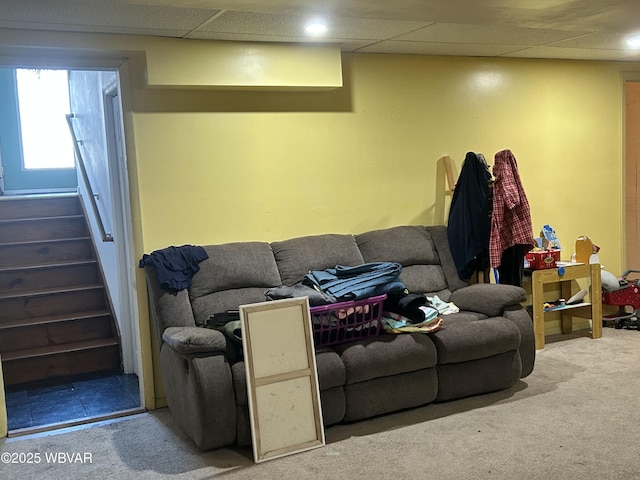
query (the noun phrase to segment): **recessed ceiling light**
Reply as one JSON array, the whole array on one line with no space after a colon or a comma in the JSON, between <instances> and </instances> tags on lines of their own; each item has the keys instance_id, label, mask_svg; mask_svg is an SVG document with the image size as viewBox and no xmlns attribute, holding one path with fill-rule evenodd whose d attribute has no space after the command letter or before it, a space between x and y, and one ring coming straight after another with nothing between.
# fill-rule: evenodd
<instances>
[{"instance_id":1,"label":"recessed ceiling light","mask_svg":"<svg viewBox=\"0 0 640 480\"><path fill-rule=\"evenodd\" d=\"M628 48L635 49L640 49L640 34L637 34L627 38L626 43Z\"/></svg>"},{"instance_id":2,"label":"recessed ceiling light","mask_svg":"<svg viewBox=\"0 0 640 480\"><path fill-rule=\"evenodd\" d=\"M328 27L324 21L318 19L314 19L305 25L305 31L307 35L317 37L325 35L328 31Z\"/></svg>"}]
</instances>

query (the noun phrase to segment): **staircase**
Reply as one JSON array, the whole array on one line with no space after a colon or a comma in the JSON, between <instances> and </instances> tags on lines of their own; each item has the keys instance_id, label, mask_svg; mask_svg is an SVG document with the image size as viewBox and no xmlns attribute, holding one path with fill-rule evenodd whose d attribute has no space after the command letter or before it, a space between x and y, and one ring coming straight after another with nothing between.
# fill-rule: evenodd
<instances>
[{"instance_id":1,"label":"staircase","mask_svg":"<svg viewBox=\"0 0 640 480\"><path fill-rule=\"evenodd\" d=\"M121 355L116 326L80 200L77 195L51 196L0 197L0 349L5 386L104 371L114 371L121 369Z\"/></svg>"}]
</instances>

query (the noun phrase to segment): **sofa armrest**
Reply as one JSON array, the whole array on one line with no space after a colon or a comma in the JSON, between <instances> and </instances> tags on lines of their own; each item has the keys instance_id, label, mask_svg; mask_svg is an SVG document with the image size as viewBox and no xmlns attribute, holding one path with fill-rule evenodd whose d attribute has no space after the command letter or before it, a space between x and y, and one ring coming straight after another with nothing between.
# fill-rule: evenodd
<instances>
[{"instance_id":1,"label":"sofa armrest","mask_svg":"<svg viewBox=\"0 0 640 480\"><path fill-rule=\"evenodd\" d=\"M526 293L523 288L511 285L491 284L473 284L453 291L449 299L461 310L476 312L492 317L500 315L506 307L518 305L526 300Z\"/></svg>"},{"instance_id":2,"label":"sofa armrest","mask_svg":"<svg viewBox=\"0 0 640 480\"><path fill-rule=\"evenodd\" d=\"M221 331L199 327L170 327L165 329L162 335L162 340L173 350L182 354L205 353L227 353L227 344L225 336Z\"/></svg>"}]
</instances>

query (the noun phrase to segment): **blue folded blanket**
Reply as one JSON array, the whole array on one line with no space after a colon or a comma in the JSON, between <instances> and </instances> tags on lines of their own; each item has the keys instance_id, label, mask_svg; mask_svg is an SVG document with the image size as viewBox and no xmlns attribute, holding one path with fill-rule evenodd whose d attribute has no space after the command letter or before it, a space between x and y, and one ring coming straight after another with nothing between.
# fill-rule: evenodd
<instances>
[{"instance_id":1,"label":"blue folded blanket","mask_svg":"<svg viewBox=\"0 0 640 480\"><path fill-rule=\"evenodd\" d=\"M352 300L393 293L402 293L407 290L399 277L402 271L402 267L399 263L391 262L374 262L353 266L338 265L334 268L310 271L304 278L302 283L334 297L337 301Z\"/></svg>"}]
</instances>

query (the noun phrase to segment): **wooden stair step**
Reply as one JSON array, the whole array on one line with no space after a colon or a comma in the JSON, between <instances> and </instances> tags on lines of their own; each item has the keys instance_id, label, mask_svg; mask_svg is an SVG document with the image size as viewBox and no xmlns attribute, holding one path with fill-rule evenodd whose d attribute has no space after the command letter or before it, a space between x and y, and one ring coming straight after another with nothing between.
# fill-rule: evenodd
<instances>
[{"instance_id":1,"label":"wooden stair step","mask_svg":"<svg viewBox=\"0 0 640 480\"><path fill-rule=\"evenodd\" d=\"M43 347L13 351L2 354L2 363L19 360L50 356L54 355L111 347L118 347L118 340L111 338L105 338L75 342Z\"/></svg>"},{"instance_id":2,"label":"wooden stair step","mask_svg":"<svg viewBox=\"0 0 640 480\"><path fill-rule=\"evenodd\" d=\"M112 338L116 337L111 313L107 311L86 313L82 315L47 317L0 324L0 353L4 355L8 352L89 340L104 338Z\"/></svg>"},{"instance_id":3,"label":"wooden stair step","mask_svg":"<svg viewBox=\"0 0 640 480\"><path fill-rule=\"evenodd\" d=\"M90 286L44 289L37 292L25 293L0 293L0 323L23 318L33 318L48 315L55 315L76 313L107 308L106 295L103 285L88 285Z\"/></svg>"},{"instance_id":4,"label":"wooden stair step","mask_svg":"<svg viewBox=\"0 0 640 480\"><path fill-rule=\"evenodd\" d=\"M100 284L93 284L91 285L85 285L66 288L55 287L49 288L44 288L37 290L26 292L0 292L0 300L18 298L30 297L49 296L58 294L78 292L97 290L96 289L102 290L105 288Z\"/></svg>"},{"instance_id":5,"label":"wooden stair step","mask_svg":"<svg viewBox=\"0 0 640 480\"><path fill-rule=\"evenodd\" d=\"M67 261L78 261L91 259L95 259L91 238L87 236L80 236L80 237L60 239L44 240L39 240L24 242L12 242L0 243L0 266L5 267L37 265L44 265L50 263L57 263Z\"/></svg>"},{"instance_id":6,"label":"wooden stair step","mask_svg":"<svg viewBox=\"0 0 640 480\"><path fill-rule=\"evenodd\" d=\"M114 339L99 339L44 348L40 348L11 352L3 355L2 362L4 381L5 385L10 386L54 378L98 372L113 371L121 369L121 360L120 347L118 341Z\"/></svg>"},{"instance_id":7,"label":"wooden stair step","mask_svg":"<svg viewBox=\"0 0 640 480\"><path fill-rule=\"evenodd\" d=\"M62 268L87 265L96 265L97 261L94 259L87 259L85 260L75 260L59 262L54 262L46 264L42 264L18 266L11 266L7 267L3 266L0 266L0 273L18 271L31 271L46 270L58 268Z\"/></svg>"},{"instance_id":8,"label":"wooden stair step","mask_svg":"<svg viewBox=\"0 0 640 480\"><path fill-rule=\"evenodd\" d=\"M87 228L86 221L83 215L74 215L70 216L50 217L37 218L19 219L0 220L0 243L14 243L47 239L52 239L73 238L87 235Z\"/></svg>"},{"instance_id":9,"label":"wooden stair step","mask_svg":"<svg viewBox=\"0 0 640 480\"><path fill-rule=\"evenodd\" d=\"M24 319L17 319L0 323L0 331L23 327L53 324L60 322L63 322L79 320L95 318L95 317L112 316L109 310L104 309L100 310L81 312L73 314L49 315L41 317L37 317Z\"/></svg>"},{"instance_id":10,"label":"wooden stair step","mask_svg":"<svg viewBox=\"0 0 640 480\"><path fill-rule=\"evenodd\" d=\"M62 263L54 263L43 265L34 265L19 267L0 267L0 291L27 292L49 287L70 287L82 285L99 283L101 279L98 265L96 260L84 260L82 261L73 261Z\"/></svg>"},{"instance_id":11,"label":"wooden stair step","mask_svg":"<svg viewBox=\"0 0 640 480\"><path fill-rule=\"evenodd\" d=\"M82 206L78 194L55 194L53 195L43 195L0 197L0 220L56 216L83 214Z\"/></svg>"}]
</instances>

